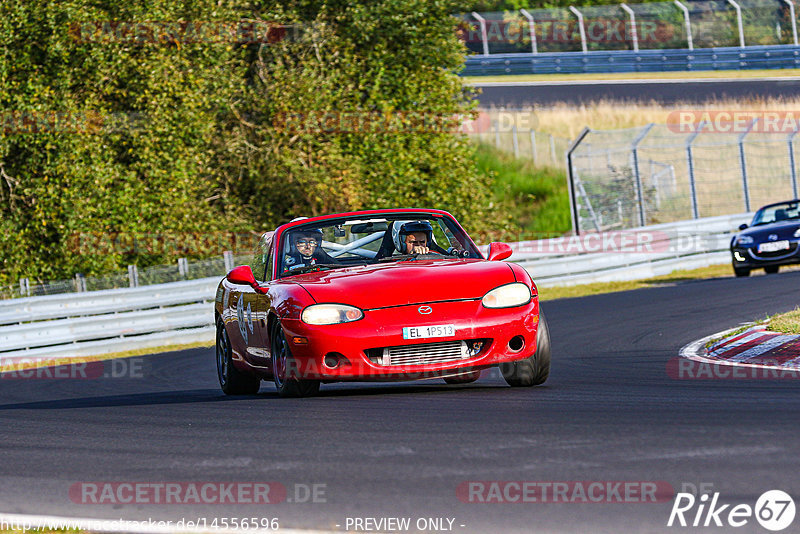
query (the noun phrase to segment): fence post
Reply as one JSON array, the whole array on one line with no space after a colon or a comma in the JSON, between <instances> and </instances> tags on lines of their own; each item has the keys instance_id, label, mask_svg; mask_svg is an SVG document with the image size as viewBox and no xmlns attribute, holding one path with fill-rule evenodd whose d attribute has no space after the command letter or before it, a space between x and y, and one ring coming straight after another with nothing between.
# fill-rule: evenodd
<instances>
[{"instance_id":1,"label":"fence post","mask_svg":"<svg viewBox=\"0 0 800 534\"><path fill-rule=\"evenodd\" d=\"M234 267L234 260L232 251L224 251L223 256L225 272L227 273L231 271Z\"/></svg>"},{"instance_id":2,"label":"fence post","mask_svg":"<svg viewBox=\"0 0 800 534\"><path fill-rule=\"evenodd\" d=\"M188 262L187 258L183 257L179 258L178 259L178 263L179 273L181 277L186 278L188 275Z\"/></svg>"},{"instance_id":3,"label":"fence post","mask_svg":"<svg viewBox=\"0 0 800 534\"><path fill-rule=\"evenodd\" d=\"M755 118L744 132L739 136L738 141L740 160L740 165L742 176L742 182L744 198L745 210L748 214L750 211L750 200L747 173L747 167L744 149L744 139L751 130L758 122L758 118Z\"/></svg>"},{"instance_id":4,"label":"fence post","mask_svg":"<svg viewBox=\"0 0 800 534\"><path fill-rule=\"evenodd\" d=\"M138 287L139 285L138 273L138 269L136 265L128 265L128 269L129 285L131 288Z\"/></svg>"},{"instance_id":5,"label":"fence post","mask_svg":"<svg viewBox=\"0 0 800 534\"><path fill-rule=\"evenodd\" d=\"M86 283L84 275L78 272L75 276L75 283L76 291L79 292L84 292L87 290L86 287Z\"/></svg>"},{"instance_id":6,"label":"fence post","mask_svg":"<svg viewBox=\"0 0 800 534\"><path fill-rule=\"evenodd\" d=\"M740 47L745 48L745 43L743 27L743 22L742 17L741 8L738 3L734 0L727 0L727 2L735 8L737 13L737 20L739 36L740 43Z\"/></svg>"},{"instance_id":7,"label":"fence post","mask_svg":"<svg viewBox=\"0 0 800 534\"><path fill-rule=\"evenodd\" d=\"M573 230L573 235L580 235L579 212L576 202L575 185L575 179L574 170L572 162L572 155L574 151L591 131L588 127L584 128L577 138L572 142L567 151L566 157L568 188L570 208ZM589 204L590 210L591 205Z\"/></svg>"},{"instance_id":8,"label":"fence post","mask_svg":"<svg viewBox=\"0 0 800 534\"><path fill-rule=\"evenodd\" d=\"M533 161L535 166L538 165L538 159L536 149L536 141L535 137L536 133L535 130L530 130L530 136L532 155Z\"/></svg>"},{"instance_id":9,"label":"fence post","mask_svg":"<svg viewBox=\"0 0 800 534\"><path fill-rule=\"evenodd\" d=\"M516 158L519 158L519 153L518 134L516 124L515 124L513 125L512 126L512 141L514 154Z\"/></svg>"},{"instance_id":10,"label":"fence post","mask_svg":"<svg viewBox=\"0 0 800 534\"><path fill-rule=\"evenodd\" d=\"M550 153L552 162L555 167L557 161L556 156L555 144L553 135L549 133Z\"/></svg>"},{"instance_id":11,"label":"fence post","mask_svg":"<svg viewBox=\"0 0 800 534\"><path fill-rule=\"evenodd\" d=\"M794 199L798 198L797 180L795 158L794 154L793 139L799 131L796 126L794 130L789 136L787 140L790 163L791 177L793 196Z\"/></svg>"},{"instance_id":12,"label":"fence post","mask_svg":"<svg viewBox=\"0 0 800 534\"><path fill-rule=\"evenodd\" d=\"M483 47L483 55L488 56L489 54L488 39L487 35L486 22L484 18L476 12L472 12L472 16L479 22L481 30L481 36Z\"/></svg>"},{"instance_id":13,"label":"fence post","mask_svg":"<svg viewBox=\"0 0 800 534\"><path fill-rule=\"evenodd\" d=\"M795 13L794 2L791 0L782 0L789 6L790 12L790 17L792 24L793 45L798 46L798 40L797 27Z\"/></svg>"},{"instance_id":14,"label":"fence post","mask_svg":"<svg viewBox=\"0 0 800 534\"><path fill-rule=\"evenodd\" d=\"M695 139L704 128L705 122L701 122L696 131L691 134L687 139L686 149L687 153L687 163L689 175L693 219L699 219L699 212L693 161L692 144Z\"/></svg>"},{"instance_id":15,"label":"fence post","mask_svg":"<svg viewBox=\"0 0 800 534\"><path fill-rule=\"evenodd\" d=\"M636 27L635 14L633 10L625 3L621 3L620 7L629 14L630 19L631 23L631 37L634 51L637 52L639 51L638 39L638 35Z\"/></svg>"},{"instance_id":16,"label":"fence post","mask_svg":"<svg viewBox=\"0 0 800 534\"><path fill-rule=\"evenodd\" d=\"M690 15L687 7L682 3L678 0L673 0L676 5L683 11L687 36L687 44L689 50L693 50L693 42L691 28Z\"/></svg>"},{"instance_id":17,"label":"fence post","mask_svg":"<svg viewBox=\"0 0 800 534\"><path fill-rule=\"evenodd\" d=\"M26 278L21 278L19 282L20 286L20 294L24 296L30 296L30 287L29 278L25 277Z\"/></svg>"},{"instance_id":18,"label":"fence post","mask_svg":"<svg viewBox=\"0 0 800 534\"><path fill-rule=\"evenodd\" d=\"M531 37L532 54L537 54L538 52L536 35L535 34L535 24L533 16L525 9L520 9L520 11L527 19L529 23L529 26Z\"/></svg>"},{"instance_id":19,"label":"fence post","mask_svg":"<svg viewBox=\"0 0 800 534\"><path fill-rule=\"evenodd\" d=\"M634 140L632 145L633 165L634 174L636 186L637 200L639 207L639 218L640 226L645 226L645 211L643 187L639 169L638 154L638 145L654 126L654 123L649 123L644 129Z\"/></svg>"},{"instance_id":20,"label":"fence post","mask_svg":"<svg viewBox=\"0 0 800 534\"><path fill-rule=\"evenodd\" d=\"M499 126L497 122L498 121L493 121L492 124L492 128L494 129L495 137L495 147L499 149L500 147L500 137Z\"/></svg>"},{"instance_id":21,"label":"fence post","mask_svg":"<svg viewBox=\"0 0 800 534\"><path fill-rule=\"evenodd\" d=\"M585 54L588 50L586 36L583 17L582 13L573 6L569 6L569 10L576 15L578 19L580 38L581 36L582 50Z\"/></svg>"}]
</instances>

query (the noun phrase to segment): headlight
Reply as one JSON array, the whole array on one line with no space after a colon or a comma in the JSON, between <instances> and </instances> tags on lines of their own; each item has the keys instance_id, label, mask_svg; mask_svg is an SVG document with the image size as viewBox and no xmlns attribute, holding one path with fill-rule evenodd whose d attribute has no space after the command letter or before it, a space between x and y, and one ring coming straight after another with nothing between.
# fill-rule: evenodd
<instances>
[{"instance_id":1,"label":"headlight","mask_svg":"<svg viewBox=\"0 0 800 534\"><path fill-rule=\"evenodd\" d=\"M304 309L301 315L301 320L307 324L316 325L326 325L343 323L356 321L363 318L363 312L358 308L351 306L339 304L317 304L308 306Z\"/></svg>"},{"instance_id":2,"label":"headlight","mask_svg":"<svg viewBox=\"0 0 800 534\"><path fill-rule=\"evenodd\" d=\"M742 236L738 238L737 243L739 245L746 245L753 244L754 241L752 237L748 236Z\"/></svg>"},{"instance_id":3,"label":"headlight","mask_svg":"<svg viewBox=\"0 0 800 534\"><path fill-rule=\"evenodd\" d=\"M800 237L800 227L798 227L798 229L794 232L793 236L796 238Z\"/></svg>"},{"instance_id":4,"label":"headlight","mask_svg":"<svg viewBox=\"0 0 800 534\"><path fill-rule=\"evenodd\" d=\"M524 305L530 302L531 298L531 291L525 284L516 282L500 286L490 291L483 297L482 302L483 306L489 308L505 308Z\"/></svg>"}]
</instances>

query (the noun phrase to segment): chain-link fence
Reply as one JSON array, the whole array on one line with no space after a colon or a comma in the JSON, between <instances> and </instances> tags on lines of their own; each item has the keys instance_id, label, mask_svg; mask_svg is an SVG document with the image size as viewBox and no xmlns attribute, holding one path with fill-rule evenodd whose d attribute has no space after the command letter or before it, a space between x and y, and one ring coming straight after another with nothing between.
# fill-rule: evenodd
<instances>
[{"instance_id":1,"label":"chain-link fence","mask_svg":"<svg viewBox=\"0 0 800 534\"><path fill-rule=\"evenodd\" d=\"M515 53L573 52L577 51L699 48L765 45L797 44L797 13L792 0L702 0L698 1L678 0L678 1L544 9L536 9L500 12L468 13L461 15L461 38L472 52L485 55Z\"/></svg>"},{"instance_id":2,"label":"chain-link fence","mask_svg":"<svg viewBox=\"0 0 800 534\"><path fill-rule=\"evenodd\" d=\"M767 203L798 198L796 154L800 148L796 127L786 132L763 131L755 120L736 123L702 123L698 126L656 125L613 131L586 131L577 141L569 157L571 168L570 176L573 199L573 221L578 231L624 228L752 211Z\"/></svg>"},{"instance_id":3,"label":"chain-link fence","mask_svg":"<svg viewBox=\"0 0 800 534\"><path fill-rule=\"evenodd\" d=\"M490 109L480 111L478 119L465 128L468 136L475 141L493 146L518 158L531 159L536 166L565 168L565 154L570 144L570 139L535 130L538 121L534 111L519 109Z\"/></svg>"},{"instance_id":4,"label":"chain-link fence","mask_svg":"<svg viewBox=\"0 0 800 534\"><path fill-rule=\"evenodd\" d=\"M252 259L252 254L240 254L225 253L222 257L203 260L189 261L183 257L174 265L154 266L140 269L133 265L129 266L127 272L94 277L87 277L77 273L72 279L34 283L26 278L21 279L18 285L0 287L0 298L14 298L99 290L141 286L218 276L222 277L236 265L249 264Z\"/></svg>"}]
</instances>

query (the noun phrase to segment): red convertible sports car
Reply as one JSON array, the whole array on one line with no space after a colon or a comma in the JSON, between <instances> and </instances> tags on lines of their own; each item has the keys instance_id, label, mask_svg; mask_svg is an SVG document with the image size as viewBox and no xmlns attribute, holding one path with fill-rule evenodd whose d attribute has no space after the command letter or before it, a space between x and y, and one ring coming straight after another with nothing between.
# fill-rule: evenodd
<instances>
[{"instance_id":1,"label":"red convertible sports car","mask_svg":"<svg viewBox=\"0 0 800 534\"><path fill-rule=\"evenodd\" d=\"M262 236L251 265L236 267L219 283L215 303L217 371L224 394L256 394L262 379L273 380L281 397L316 395L322 382L404 380L441 378L451 385L476 381L483 369L498 366L510 386L541 385L548 377L550 365L550 342L547 324L539 306L536 287L523 267L501 261L512 254L509 245L492 242L486 259L456 220L446 211L427 209L392 209L354 212L293 220Z\"/></svg>"}]
</instances>

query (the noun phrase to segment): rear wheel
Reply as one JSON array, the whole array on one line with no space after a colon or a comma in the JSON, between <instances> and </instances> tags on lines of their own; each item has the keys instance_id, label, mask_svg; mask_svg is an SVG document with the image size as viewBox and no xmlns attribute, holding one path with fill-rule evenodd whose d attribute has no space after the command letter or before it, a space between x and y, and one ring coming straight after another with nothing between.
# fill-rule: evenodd
<instances>
[{"instance_id":1,"label":"rear wheel","mask_svg":"<svg viewBox=\"0 0 800 534\"><path fill-rule=\"evenodd\" d=\"M772 266L764 267L765 272L768 274L774 274L778 273L779 269L779 266L775 265L776 266Z\"/></svg>"},{"instance_id":2,"label":"rear wheel","mask_svg":"<svg viewBox=\"0 0 800 534\"><path fill-rule=\"evenodd\" d=\"M506 382L511 386L517 387L539 385L545 382L549 376L551 353L549 329L544 315L540 308L539 324L536 339L536 350L533 355L525 359L513 362L507 362L500 365L500 369Z\"/></svg>"},{"instance_id":3,"label":"rear wheel","mask_svg":"<svg viewBox=\"0 0 800 534\"><path fill-rule=\"evenodd\" d=\"M273 375L277 391L281 397L303 397L317 395L321 383L317 380L300 379L296 376L297 366L292 356L288 342L279 321L275 321L272 331L272 351L271 355Z\"/></svg>"},{"instance_id":4,"label":"rear wheel","mask_svg":"<svg viewBox=\"0 0 800 534\"><path fill-rule=\"evenodd\" d=\"M733 269L736 277L748 277L750 274L750 269L744 268L738 268L734 266Z\"/></svg>"},{"instance_id":5,"label":"rear wheel","mask_svg":"<svg viewBox=\"0 0 800 534\"><path fill-rule=\"evenodd\" d=\"M226 395L245 395L257 393L260 387L261 379L244 373L235 368L232 361L232 355L230 341L222 321L218 321L217 325L216 342L216 359L218 375L218 379L222 390Z\"/></svg>"},{"instance_id":6,"label":"rear wheel","mask_svg":"<svg viewBox=\"0 0 800 534\"><path fill-rule=\"evenodd\" d=\"M448 384L454 385L461 384L466 384L471 383L477 381L480 377L482 371L475 371L453 376L444 377L444 381Z\"/></svg>"}]
</instances>

